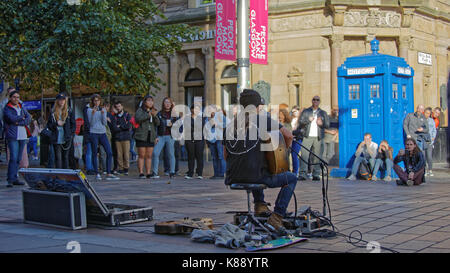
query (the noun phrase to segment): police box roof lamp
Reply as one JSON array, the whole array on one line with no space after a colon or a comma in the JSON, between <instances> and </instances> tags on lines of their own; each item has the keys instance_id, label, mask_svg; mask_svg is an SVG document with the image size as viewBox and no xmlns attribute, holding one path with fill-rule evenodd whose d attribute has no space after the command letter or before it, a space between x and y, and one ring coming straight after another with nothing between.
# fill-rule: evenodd
<instances>
[{"instance_id":1,"label":"police box roof lamp","mask_svg":"<svg viewBox=\"0 0 450 273\"><path fill-rule=\"evenodd\" d=\"M376 39L374 39L370 42L371 46L372 54L377 55L379 50L379 41Z\"/></svg>"}]
</instances>

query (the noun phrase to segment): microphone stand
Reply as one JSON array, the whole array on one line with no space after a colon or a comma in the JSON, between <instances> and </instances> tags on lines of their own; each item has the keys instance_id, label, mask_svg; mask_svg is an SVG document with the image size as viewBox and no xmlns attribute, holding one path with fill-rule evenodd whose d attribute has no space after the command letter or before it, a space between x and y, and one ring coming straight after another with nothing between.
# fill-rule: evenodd
<instances>
[{"instance_id":1,"label":"microphone stand","mask_svg":"<svg viewBox=\"0 0 450 273\"><path fill-rule=\"evenodd\" d=\"M327 177L328 175L328 163L320 157L307 148L301 143L296 140L292 141L296 143L303 149L304 149L314 156L315 158L319 159L320 163L319 164L321 169L322 175L321 182L322 180L322 188L323 206L323 216L326 216L327 201L325 188L324 177L324 169L326 169ZM296 153L298 158L303 161L298 153ZM304 163L308 164L307 162ZM313 164L316 165L318 164Z\"/></svg>"}]
</instances>

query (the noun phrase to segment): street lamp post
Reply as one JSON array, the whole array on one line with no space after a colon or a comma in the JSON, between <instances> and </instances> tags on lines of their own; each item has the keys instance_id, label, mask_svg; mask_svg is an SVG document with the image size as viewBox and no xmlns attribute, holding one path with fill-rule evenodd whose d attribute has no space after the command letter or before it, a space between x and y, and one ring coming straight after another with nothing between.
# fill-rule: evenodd
<instances>
[{"instance_id":1,"label":"street lamp post","mask_svg":"<svg viewBox=\"0 0 450 273\"><path fill-rule=\"evenodd\" d=\"M238 98L243 90L250 87L250 72L249 49L249 0L238 0L237 3L237 65L238 71L237 84Z\"/></svg>"}]
</instances>

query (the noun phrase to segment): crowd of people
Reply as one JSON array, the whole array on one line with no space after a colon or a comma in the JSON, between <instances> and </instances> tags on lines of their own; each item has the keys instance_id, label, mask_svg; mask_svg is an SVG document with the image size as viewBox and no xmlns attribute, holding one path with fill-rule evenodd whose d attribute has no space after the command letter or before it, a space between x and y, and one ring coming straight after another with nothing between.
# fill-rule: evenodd
<instances>
[{"instance_id":1,"label":"crowd of people","mask_svg":"<svg viewBox=\"0 0 450 273\"><path fill-rule=\"evenodd\" d=\"M438 107L433 109L430 107L425 108L423 104L417 106L416 111L407 115L403 122L403 128L406 138L405 145L405 149L400 149L397 155L393 158L393 149L385 139L379 145L372 141L372 136L369 132L364 135L364 139L358 146L355 153L355 159L352 166L351 175L347 178L350 180L356 180L358 175L366 179L370 179L374 181L378 180L377 176L380 169L385 171L384 181L392 181L391 174L392 168L400 179L396 181L398 185L419 185L425 182L425 177L434 175L432 171L433 167L432 153L439 126L439 116L442 110ZM398 164L403 161L404 169Z\"/></svg>"},{"instance_id":2,"label":"crowd of people","mask_svg":"<svg viewBox=\"0 0 450 273\"><path fill-rule=\"evenodd\" d=\"M129 176L130 162L135 158L137 162L138 178L143 179L155 179L160 177L159 170L160 157L163 158L164 175L171 177L181 175L188 179L203 179L204 159L205 146L209 149L212 159L214 174L210 179L224 179L226 171L223 140L215 134L216 126L222 122L221 128L225 128L230 121L226 116L226 112L215 106L206 114L199 104L193 104L188 115L173 116L175 102L167 96L163 100L159 111L156 106L153 97L148 95L142 99L134 115L126 112L120 100L105 102L99 94L92 95L89 102L83 109L83 117L75 120L75 111L69 106L68 97L63 94L58 94L51 112L47 118L33 118L22 106L19 92L12 88L8 88L8 97L0 103L3 135L6 140L9 157L7 187L24 184L17 179L18 167L28 167L28 153L35 161L38 156L38 142L41 150L41 164L48 168L76 169L83 165L87 175L95 175L97 180L119 180L121 175ZM406 148L393 157L393 150L387 141L382 141L379 145L373 142L370 133L365 134L364 139L357 148L351 174L347 179L356 180L363 166L367 168L372 180L377 180L378 170L385 170L384 180L390 181L392 167L404 184L420 184L423 176L432 176L432 151L438 125L439 108L431 109L419 105L416 112L408 115L404 122L404 130L407 137ZM332 108L330 114L320 108L320 96L314 96L311 106L305 109L295 105L290 109L284 103L270 112L272 117L277 116L280 124L293 135L290 158L290 171L300 180L320 180L321 173L317 158L310 155L309 150L329 163L335 154L335 144L338 140L339 121L337 108ZM179 163L183 152L187 153L188 169L184 174L180 174ZM181 120L179 132L182 138L174 138L172 127ZM405 171L397 165L401 161L405 162ZM82 136L82 142L75 136Z\"/></svg>"}]
</instances>

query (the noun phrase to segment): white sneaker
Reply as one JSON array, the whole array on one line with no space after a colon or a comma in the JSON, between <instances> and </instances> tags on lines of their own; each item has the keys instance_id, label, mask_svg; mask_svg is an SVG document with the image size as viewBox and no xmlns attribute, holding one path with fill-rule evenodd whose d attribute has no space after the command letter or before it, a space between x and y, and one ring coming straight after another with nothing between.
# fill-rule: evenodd
<instances>
[{"instance_id":1,"label":"white sneaker","mask_svg":"<svg viewBox=\"0 0 450 273\"><path fill-rule=\"evenodd\" d=\"M392 178L390 176L386 176L384 179L384 181L388 182L392 181Z\"/></svg>"},{"instance_id":2,"label":"white sneaker","mask_svg":"<svg viewBox=\"0 0 450 273\"><path fill-rule=\"evenodd\" d=\"M377 181L379 179L375 176L374 177L373 175L371 180L373 181Z\"/></svg>"},{"instance_id":3,"label":"white sneaker","mask_svg":"<svg viewBox=\"0 0 450 273\"><path fill-rule=\"evenodd\" d=\"M351 181L356 180L356 178L352 173L347 179L349 180L353 180Z\"/></svg>"},{"instance_id":4,"label":"white sneaker","mask_svg":"<svg viewBox=\"0 0 450 273\"><path fill-rule=\"evenodd\" d=\"M192 179L192 177L187 175L186 174L185 179Z\"/></svg>"},{"instance_id":5,"label":"white sneaker","mask_svg":"<svg viewBox=\"0 0 450 273\"><path fill-rule=\"evenodd\" d=\"M432 171L433 170L429 170L429 174L428 172L429 176L433 177L434 175Z\"/></svg>"},{"instance_id":6,"label":"white sneaker","mask_svg":"<svg viewBox=\"0 0 450 273\"><path fill-rule=\"evenodd\" d=\"M97 174L96 177L97 180L102 180L102 178L100 174Z\"/></svg>"},{"instance_id":7,"label":"white sneaker","mask_svg":"<svg viewBox=\"0 0 450 273\"><path fill-rule=\"evenodd\" d=\"M198 179L203 179L203 177L201 176L197 176Z\"/></svg>"}]
</instances>

